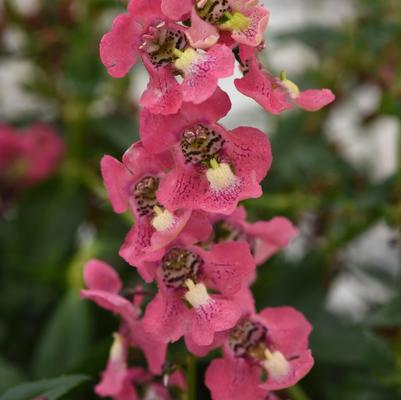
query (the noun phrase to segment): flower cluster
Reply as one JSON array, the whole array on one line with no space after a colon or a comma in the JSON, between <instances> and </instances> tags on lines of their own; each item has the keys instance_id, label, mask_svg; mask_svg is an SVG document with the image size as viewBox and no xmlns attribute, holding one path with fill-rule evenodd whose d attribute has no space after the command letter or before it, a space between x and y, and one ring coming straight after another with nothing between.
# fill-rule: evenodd
<instances>
[{"instance_id":1,"label":"flower cluster","mask_svg":"<svg viewBox=\"0 0 401 400\"><path fill-rule=\"evenodd\" d=\"M35 123L20 131L13 127L5 124L0 124L0 210L7 206L16 196L28 188L44 180L53 174L64 153L65 147L63 142L51 126L43 123Z\"/></svg>"},{"instance_id":2,"label":"flower cluster","mask_svg":"<svg viewBox=\"0 0 401 400\"><path fill-rule=\"evenodd\" d=\"M100 57L112 77L123 77L140 57L149 74L149 83L140 100L140 139L127 150L120 161L106 154L101 161L102 176L114 211L120 213L130 210L135 221L120 249L120 256L136 269L147 283L155 282L159 289L142 314L139 297L129 300L121 295L121 282L112 269L100 261L90 261L85 268L85 279L88 289L81 294L122 317L121 329L115 336L108 365L96 390L99 395L122 399L137 398L135 386L144 385L154 391L154 398L169 398L156 391L164 388L153 382L149 374L165 374L166 344L184 338L187 349L196 356L205 356L211 349L222 348L223 357L212 361L206 373L205 382L215 400L240 400L277 399L272 392L292 386L308 373L314 363L307 341L311 327L302 314L290 307L267 308L257 313L249 287L257 277L257 267L289 243L298 231L285 217L276 217L269 221L247 222L245 209L238 202L262 195L261 181L266 177L273 160L268 135L253 127L239 127L229 131L219 121L230 112L231 100L218 86L218 80L232 75L237 62L244 76L234 82L238 90L257 101L268 112L278 114L295 106L315 112L335 99L329 89L302 91L282 73L276 78L261 65L257 57L264 47L263 39L270 12L255 0L130 0L126 13L117 16L110 32L106 33L100 42ZM139 347L145 353L150 373L130 366L127 354L129 346ZM173 374L170 381L184 389L185 384Z\"/></svg>"}]
</instances>

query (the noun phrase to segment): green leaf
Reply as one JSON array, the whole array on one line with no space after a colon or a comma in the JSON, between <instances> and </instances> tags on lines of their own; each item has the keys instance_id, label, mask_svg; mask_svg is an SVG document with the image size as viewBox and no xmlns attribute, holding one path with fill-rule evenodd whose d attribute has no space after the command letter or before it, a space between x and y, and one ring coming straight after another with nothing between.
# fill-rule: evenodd
<instances>
[{"instance_id":1,"label":"green leaf","mask_svg":"<svg viewBox=\"0 0 401 400\"><path fill-rule=\"evenodd\" d=\"M0 392L1 392L19 383L24 380L22 375L20 371L13 365L3 358L0 358Z\"/></svg>"},{"instance_id":2,"label":"green leaf","mask_svg":"<svg viewBox=\"0 0 401 400\"><path fill-rule=\"evenodd\" d=\"M0 397L0 400L32 400L38 397L46 398L46 400L54 400L59 398L88 379L89 377L82 375L71 375L69 376L64 376L52 379L48 379L21 384L9 390Z\"/></svg>"},{"instance_id":3,"label":"green leaf","mask_svg":"<svg viewBox=\"0 0 401 400\"><path fill-rule=\"evenodd\" d=\"M33 372L36 376L53 376L69 370L82 358L91 341L90 326L91 328L90 314L88 308L88 304L80 299L79 294L75 291L70 291L59 305L54 314L45 328L39 343L34 359L32 368Z\"/></svg>"}]
</instances>

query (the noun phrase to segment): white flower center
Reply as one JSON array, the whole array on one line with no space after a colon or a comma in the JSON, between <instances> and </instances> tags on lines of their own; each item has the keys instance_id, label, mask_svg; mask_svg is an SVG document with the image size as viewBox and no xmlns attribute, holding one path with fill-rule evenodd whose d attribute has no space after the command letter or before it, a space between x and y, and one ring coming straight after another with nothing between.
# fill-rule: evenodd
<instances>
[{"instance_id":1,"label":"white flower center","mask_svg":"<svg viewBox=\"0 0 401 400\"><path fill-rule=\"evenodd\" d=\"M271 352L266 348L265 353L266 360L262 362L263 366L268 373L272 378L280 378L285 376L289 373L290 369L290 364L281 352L277 351Z\"/></svg>"},{"instance_id":2,"label":"white flower center","mask_svg":"<svg viewBox=\"0 0 401 400\"><path fill-rule=\"evenodd\" d=\"M185 299L195 308L205 305L210 302L211 298L208 294L206 287L203 283L199 283L195 284L191 279L188 279L184 282L188 289L188 292L185 293Z\"/></svg>"},{"instance_id":3,"label":"white flower center","mask_svg":"<svg viewBox=\"0 0 401 400\"><path fill-rule=\"evenodd\" d=\"M114 340L110 351L110 359L114 361L117 361L122 359L124 354L124 350L121 335L118 333L114 333L113 336Z\"/></svg>"},{"instance_id":4,"label":"white flower center","mask_svg":"<svg viewBox=\"0 0 401 400\"><path fill-rule=\"evenodd\" d=\"M154 218L152 219L151 224L157 231L161 232L169 229L174 225L175 219L174 215L172 213L165 209L164 210L157 206L156 205L153 209L155 213L156 214Z\"/></svg>"},{"instance_id":5,"label":"white flower center","mask_svg":"<svg viewBox=\"0 0 401 400\"><path fill-rule=\"evenodd\" d=\"M206 172L206 176L211 186L214 191L220 191L234 185L236 182L236 177L233 173L229 165L225 163L219 163L214 159L210 161L211 167Z\"/></svg>"}]
</instances>

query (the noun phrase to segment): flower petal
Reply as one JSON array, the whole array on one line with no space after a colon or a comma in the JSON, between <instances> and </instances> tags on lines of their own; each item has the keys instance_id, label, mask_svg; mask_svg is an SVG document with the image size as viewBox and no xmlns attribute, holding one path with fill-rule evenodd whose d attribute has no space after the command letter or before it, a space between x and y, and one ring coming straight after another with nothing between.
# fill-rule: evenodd
<instances>
[{"instance_id":1,"label":"flower petal","mask_svg":"<svg viewBox=\"0 0 401 400\"><path fill-rule=\"evenodd\" d=\"M254 252L255 262L259 265L263 263L278 251L286 247L293 238L298 234L298 230L294 226L286 217L276 217L269 221L260 221L253 224L248 224L246 231L256 239Z\"/></svg>"},{"instance_id":2,"label":"flower petal","mask_svg":"<svg viewBox=\"0 0 401 400\"><path fill-rule=\"evenodd\" d=\"M191 27L186 31L186 35L192 47L197 48L203 49L207 49L211 47L217 43L219 39L219 33L217 29L212 25L200 18L197 12L195 7L193 6L191 16Z\"/></svg>"},{"instance_id":3,"label":"flower petal","mask_svg":"<svg viewBox=\"0 0 401 400\"><path fill-rule=\"evenodd\" d=\"M188 14L189 14L193 5L193 0L162 0L161 7L163 13L168 17L176 21L180 20Z\"/></svg>"},{"instance_id":4,"label":"flower petal","mask_svg":"<svg viewBox=\"0 0 401 400\"><path fill-rule=\"evenodd\" d=\"M259 367L253 366L242 359L232 359L220 358L212 361L206 372L205 383L211 392L213 400L261 400L265 399L266 391L259 388L261 371Z\"/></svg>"},{"instance_id":5,"label":"flower petal","mask_svg":"<svg viewBox=\"0 0 401 400\"><path fill-rule=\"evenodd\" d=\"M121 14L116 17L113 22L112 30L103 36L100 43L100 57L108 72L113 77L120 78L126 75L136 61L139 41L138 29L133 18L129 15L125 14Z\"/></svg>"},{"instance_id":6,"label":"flower petal","mask_svg":"<svg viewBox=\"0 0 401 400\"><path fill-rule=\"evenodd\" d=\"M300 94L295 100L296 104L303 109L312 112L317 111L321 109L335 100L335 96L330 89L322 89L320 90L306 90L300 93Z\"/></svg>"},{"instance_id":7,"label":"flower petal","mask_svg":"<svg viewBox=\"0 0 401 400\"><path fill-rule=\"evenodd\" d=\"M236 304L228 300L223 299L216 296L211 296L210 300L207 304L191 309L190 326L190 335L192 336L192 340L199 346L207 346L213 343L215 333L227 330L233 327L240 317L240 312Z\"/></svg>"},{"instance_id":8,"label":"flower petal","mask_svg":"<svg viewBox=\"0 0 401 400\"><path fill-rule=\"evenodd\" d=\"M203 269L207 279L208 287L216 289L223 294L227 296L231 296L238 292L241 288L247 286L250 278L253 274L255 270L255 264L249 248L248 244L244 242L228 242L215 245L208 252L204 251L202 257L205 262Z\"/></svg>"},{"instance_id":9,"label":"flower petal","mask_svg":"<svg viewBox=\"0 0 401 400\"><path fill-rule=\"evenodd\" d=\"M242 30L233 30L232 35L233 39L240 43L254 47L258 46L263 40L265 31L269 20L269 11L265 7L261 6L255 6L247 10L242 13L249 19L249 25L246 29Z\"/></svg>"},{"instance_id":10,"label":"flower petal","mask_svg":"<svg viewBox=\"0 0 401 400\"><path fill-rule=\"evenodd\" d=\"M235 59L230 48L224 45L214 45L208 52L198 56L184 73L184 80L181 85L184 101L200 104L209 98L215 91L217 87L217 83L218 79L233 75Z\"/></svg>"},{"instance_id":11,"label":"flower petal","mask_svg":"<svg viewBox=\"0 0 401 400\"><path fill-rule=\"evenodd\" d=\"M104 183L105 186L114 211L117 213L122 213L127 211L130 194L130 188L133 181L133 177L122 163L110 156L104 155L101 161L101 171Z\"/></svg>"},{"instance_id":12,"label":"flower petal","mask_svg":"<svg viewBox=\"0 0 401 400\"><path fill-rule=\"evenodd\" d=\"M161 374L163 365L166 359L167 344L159 339L158 332L153 332L151 335L149 332L145 332L144 327L143 320L141 321L138 320L130 325L130 330L131 332L130 336L133 345L140 348L144 352L148 365L150 371L154 374Z\"/></svg>"},{"instance_id":13,"label":"flower petal","mask_svg":"<svg viewBox=\"0 0 401 400\"><path fill-rule=\"evenodd\" d=\"M246 46L242 46L240 49L240 56L243 63L248 63L248 70L243 77L234 81L237 90L243 94L254 99L259 104L267 111L273 114L279 114L283 111L292 108L292 104L288 100L287 95L283 89L275 84L275 78L266 71L262 69L254 53L254 49L250 48L253 53L250 53Z\"/></svg>"},{"instance_id":14,"label":"flower petal","mask_svg":"<svg viewBox=\"0 0 401 400\"><path fill-rule=\"evenodd\" d=\"M161 341L168 342L174 342L178 340L186 333L187 327L187 322L189 318L189 310L180 297L174 293L170 293L167 291L163 292L159 290L159 291L153 300L147 306L143 320L145 331L153 334L157 334Z\"/></svg>"},{"instance_id":15,"label":"flower petal","mask_svg":"<svg viewBox=\"0 0 401 400\"><path fill-rule=\"evenodd\" d=\"M255 172L257 181L259 182L265 177L271 166L272 162L272 157L271 146L267 135L258 129L250 127L239 127L231 131L226 132L225 137L227 140L227 145L226 149L228 157L234 164L236 176L247 176L253 171Z\"/></svg>"},{"instance_id":16,"label":"flower petal","mask_svg":"<svg viewBox=\"0 0 401 400\"><path fill-rule=\"evenodd\" d=\"M148 71L150 77L148 85L146 89L143 93L140 100L140 105L148 110L152 113L165 115L174 114L178 111L182 103L182 95L179 84L174 77L171 70L168 68L155 68L148 62L144 59L144 64Z\"/></svg>"},{"instance_id":17,"label":"flower petal","mask_svg":"<svg viewBox=\"0 0 401 400\"><path fill-rule=\"evenodd\" d=\"M100 260L93 259L85 264L84 269L84 278L86 286L91 290L99 290L116 294L120 291L122 287L122 283L116 271L108 264Z\"/></svg>"},{"instance_id":18,"label":"flower petal","mask_svg":"<svg viewBox=\"0 0 401 400\"><path fill-rule=\"evenodd\" d=\"M137 315L137 311L133 304L126 299L116 294L108 292L101 290L81 290L80 294L81 298L88 299L94 301L98 305L106 310L110 311L120 316L129 324L133 323Z\"/></svg>"},{"instance_id":19,"label":"flower petal","mask_svg":"<svg viewBox=\"0 0 401 400\"><path fill-rule=\"evenodd\" d=\"M259 314L263 322L267 326L269 340L276 349L283 353L287 358L297 355L297 353L306 351L308 347L308 337L312 329L311 325L306 319L303 314L291 307L276 307L274 308L264 308Z\"/></svg>"}]
</instances>

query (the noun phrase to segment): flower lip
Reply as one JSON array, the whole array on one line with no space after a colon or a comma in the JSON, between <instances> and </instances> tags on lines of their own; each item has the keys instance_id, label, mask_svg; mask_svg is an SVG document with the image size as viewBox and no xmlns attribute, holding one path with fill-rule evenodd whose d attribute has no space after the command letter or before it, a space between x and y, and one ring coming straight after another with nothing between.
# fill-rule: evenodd
<instances>
[{"instance_id":1,"label":"flower lip","mask_svg":"<svg viewBox=\"0 0 401 400\"><path fill-rule=\"evenodd\" d=\"M163 273L163 281L167 287L177 289L185 286L185 282L189 279L196 282L204 262L202 258L197 254L187 249L183 248L174 247L165 254L161 261L161 265Z\"/></svg>"}]
</instances>

